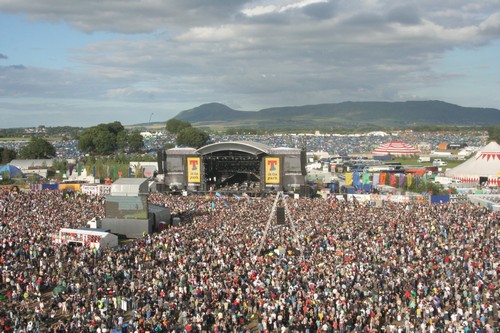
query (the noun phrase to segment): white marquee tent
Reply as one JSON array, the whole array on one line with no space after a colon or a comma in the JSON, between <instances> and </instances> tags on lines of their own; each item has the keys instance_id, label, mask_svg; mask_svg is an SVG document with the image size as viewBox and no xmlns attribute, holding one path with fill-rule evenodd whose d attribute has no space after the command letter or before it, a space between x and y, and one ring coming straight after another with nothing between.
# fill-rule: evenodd
<instances>
[{"instance_id":1,"label":"white marquee tent","mask_svg":"<svg viewBox=\"0 0 500 333\"><path fill-rule=\"evenodd\" d=\"M489 144L482 148L471 158L456 167L446 171L446 175L454 179L458 179L465 183L472 183L485 182L487 181L489 186L500 185L498 180L500 177L500 145L495 142L490 142Z\"/></svg>"}]
</instances>

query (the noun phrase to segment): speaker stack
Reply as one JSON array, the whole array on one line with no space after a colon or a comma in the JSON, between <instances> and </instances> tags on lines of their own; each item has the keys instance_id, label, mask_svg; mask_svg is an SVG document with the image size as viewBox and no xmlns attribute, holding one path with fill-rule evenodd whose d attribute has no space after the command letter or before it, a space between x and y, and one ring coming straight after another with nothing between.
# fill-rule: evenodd
<instances>
[{"instance_id":1,"label":"speaker stack","mask_svg":"<svg viewBox=\"0 0 500 333\"><path fill-rule=\"evenodd\" d=\"M285 223L285 211L284 207L277 207L277 224L280 225L284 225Z\"/></svg>"}]
</instances>

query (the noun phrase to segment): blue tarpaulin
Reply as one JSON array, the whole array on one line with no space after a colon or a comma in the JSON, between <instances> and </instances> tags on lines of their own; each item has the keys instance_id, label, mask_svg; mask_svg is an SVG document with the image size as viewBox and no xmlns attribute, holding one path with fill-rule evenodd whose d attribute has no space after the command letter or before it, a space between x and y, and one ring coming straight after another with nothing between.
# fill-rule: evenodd
<instances>
[{"instance_id":1,"label":"blue tarpaulin","mask_svg":"<svg viewBox=\"0 0 500 333\"><path fill-rule=\"evenodd\" d=\"M431 198L431 203L446 203L450 201L450 197L447 195L432 195Z\"/></svg>"},{"instance_id":2,"label":"blue tarpaulin","mask_svg":"<svg viewBox=\"0 0 500 333\"><path fill-rule=\"evenodd\" d=\"M57 190L58 188L58 184L42 184L42 190Z\"/></svg>"}]
</instances>

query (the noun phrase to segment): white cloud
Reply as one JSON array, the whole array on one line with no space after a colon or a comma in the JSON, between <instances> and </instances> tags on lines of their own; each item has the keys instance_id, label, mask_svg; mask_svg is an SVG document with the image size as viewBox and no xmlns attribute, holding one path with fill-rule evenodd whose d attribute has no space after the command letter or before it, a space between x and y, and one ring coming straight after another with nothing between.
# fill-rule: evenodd
<instances>
[{"instance_id":1,"label":"white cloud","mask_svg":"<svg viewBox=\"0 0 500 333\"><path fill-rule=\"evenodd\" d=\"M331 1L323 0L283 1L265 0L261 1L225 0L205 2L201 5L199 0L100 0L88 1L66 0L0 0L0 12L26 15L29 19L56 22L63 21L86 33L115 32L112 38L79 46L69 51L77 70L37 68L26 64L14 64L7 49L0 49L0 98L28 98L88 101L92 103L104 103L109 111L118 110L105 103L115 103L139 109L154 102L155 108L162 104L171 112L183 110L173 108L214 101L231 103L243 109L257 109L271 106L352 100L383 100L415 95L422 96L423 88L432 85L445 87L450 77L460 78L451 67L438 73L433 66L451 50L474 47L479 49L500 40L500 11L497 0L431 0L411 1L373 0ZM462 93L450 91L443 99L453 102L452 97Z\"/></svg>"}]
</instances>

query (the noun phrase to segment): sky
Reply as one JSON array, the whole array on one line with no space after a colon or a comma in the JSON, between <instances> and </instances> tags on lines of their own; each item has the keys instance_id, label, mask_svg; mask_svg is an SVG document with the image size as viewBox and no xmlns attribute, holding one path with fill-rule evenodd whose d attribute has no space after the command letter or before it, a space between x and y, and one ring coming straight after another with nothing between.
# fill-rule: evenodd
<instances>
[{"instance_id":1,"label":"sky","mask_svg":"<svg viewBox=\"0 0 500 333\"><path fill-rule=\"evenodd\" d=\"M439 100L464 106L500 108L500 0L257 0L0 0L0 128L47 126L90 126L117 121L125 125L167 121L182 111L207 103L218 102L237 110L256 111L270 107L293 106L350 101L384 101Z\"/></svg>"}]
</instances>

